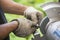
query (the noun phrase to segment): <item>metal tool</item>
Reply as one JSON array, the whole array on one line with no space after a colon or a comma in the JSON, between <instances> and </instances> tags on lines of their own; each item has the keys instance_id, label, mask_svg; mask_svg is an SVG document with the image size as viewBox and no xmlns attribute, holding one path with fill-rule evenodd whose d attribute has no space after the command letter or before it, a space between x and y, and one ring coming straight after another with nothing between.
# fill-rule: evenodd
<instances>
[{"instance_id":1,"label":"metal tool","mask_svg":"<svg viewBox=\"0 0 60 40\"><path fill-rule=\"evenodd\" d=\"M60 23L60 2L52 2L47 4L46 4L42 6L41 6L46 13L48 18L49 18L49 22L48 23L45 27L44 29L46 33L47 39L50 40L60 40L60 25L59 27Z\"/></svg>"},{"instance_id":2,"label":"metal tool","mask_svg":"<svg viewBox=\"0 0 60 40\"><path fill-rule=\"evenodd\" d=\"M41 31L44 35L43 37L40 37L40 33L39 32L35 32L34 36L35 37L31 39L34 40L46 40L45 33L46 35L45 29L44 31L45 27L49 21L48 17L47 16L43 18L39 26L39 27ZM40 26L41 26L41 27L40 28Z\"/></svg>"},{"instance_id":3,"label":"metal tool","mask_svg":"<svg viewBox=\"0 0 60 40\"><path fill-rule=\"evenodd\" d=\"M43 10L44 10L47 15L47 17L43 18L39 26L39 27L41 30L41 31L44 35L42 38L38 35L41 35L37 32L39 34L33 36L35 37L35 38L31 40L56 40L58 38L54 38L53 39L54 35L52 36L49 34L53 31L50 31L49 25L52 25L50 24L57 22L55 21L60 21L60 3L58 2L49 2L51 3L47 3L41 6ZM52 27L51 26L51 28L52 28ZM54 28L53 27L53 29L54 29ZM48 32L47 33L47 31L48 31ZM48 34L50 35L47 35ZM50 39L49 38L50 36ZM59 40L60 40L60 39L59 38Z\"/></svg>"}]
</instances>

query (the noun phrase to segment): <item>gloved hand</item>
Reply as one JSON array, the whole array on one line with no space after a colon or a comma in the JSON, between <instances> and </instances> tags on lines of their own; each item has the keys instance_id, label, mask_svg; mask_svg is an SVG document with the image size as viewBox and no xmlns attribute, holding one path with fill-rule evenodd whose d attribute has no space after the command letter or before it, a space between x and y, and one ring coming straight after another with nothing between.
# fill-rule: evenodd
<instances>
[{"instance_id":1,"label":"gloved hand","mask_svg":"<svg viewBox=\"0 0 60 40\"><path fill-rule=\"evenodd\" d=\"M16 21L19 23L18 27L13 33L17 36L21 37L25 37L33 33L36 29L36 27L33 22L27 19L23 18L19 19L21 18L17 19L14 20Z\"/></svg>"},{"instance_id":2,"label":"gloved hand","mask_svg":"<svg viewBox=\"0 0 60 40\"><path fill-rule=\"evenodd\" d=\"M42 18L42 12L39 11L32 7L28 7L24 12L25 17L33 21L35 24L40 23L40 22Z\"/></svg>"}]
</instances>

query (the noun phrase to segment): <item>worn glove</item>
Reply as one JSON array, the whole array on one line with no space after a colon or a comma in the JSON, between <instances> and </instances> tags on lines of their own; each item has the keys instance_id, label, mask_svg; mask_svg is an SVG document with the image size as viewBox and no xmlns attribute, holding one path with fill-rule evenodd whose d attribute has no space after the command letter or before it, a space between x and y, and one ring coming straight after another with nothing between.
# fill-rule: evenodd
<instances>
[{"instance_id":1,"label":"worn glove","mask_svg":"<svg viewBox=\"0 0 60 40\"><path fill-rule=\"evenodd\" d=\"M33 21L35 24L40 23L40 22L42 18L42 12L39 11L32 7L28 7L24 12L25 17Z\"/></svg>"},{"instance_id":2,"label":"worn glove","mask_svg":"<svg viewBox=\"0 0 60 40\"><path fill-rule=\"evenodd\" d=\"M16 36L23 37L25 37L33 33L36 29L36 27L33 22L27 19L23 18L23 20L21 17L20 19L16 19L14 20L18 21L19 24L17 29L13 32Z\"/></svg>"}]
</instances>

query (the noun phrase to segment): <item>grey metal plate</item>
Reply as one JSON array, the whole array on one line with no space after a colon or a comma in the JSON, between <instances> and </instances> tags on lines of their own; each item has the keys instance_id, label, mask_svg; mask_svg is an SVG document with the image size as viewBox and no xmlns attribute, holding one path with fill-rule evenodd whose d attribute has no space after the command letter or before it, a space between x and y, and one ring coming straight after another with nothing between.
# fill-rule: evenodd
<instances>
[{"instance_id":1,"label":"grey metal plate","mask_svg":"<svg viewBox=\"0 0 60 40\"><path fill-rule=\"evenodd\" d=\"M49 22L49 18L46 16L47 17L43 18L40 24L40 29L43 34L47 33L45 32L45 28L48 22Z\"/></svg>"}]
</instances>

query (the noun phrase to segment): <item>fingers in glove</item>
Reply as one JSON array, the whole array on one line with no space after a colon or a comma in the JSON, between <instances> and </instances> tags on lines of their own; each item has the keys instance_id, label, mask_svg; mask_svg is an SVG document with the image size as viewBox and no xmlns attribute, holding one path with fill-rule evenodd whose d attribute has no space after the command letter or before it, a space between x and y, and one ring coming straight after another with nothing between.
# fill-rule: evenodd
<instances>
[{"instance_id":1,"label":"fingers in glove","mask_svg":"<svg viewBox=\"0 0 60 40\"><path fill-rule=\"evenodd\" d=\"M33 28L33 27L37 29L38 29L38 27L39 25L34 23L32 20L31 22L30 25L31 23L31 28Z\"/></svg>"},{"instance_id":2,"label":"fingers in glove","mask_svg":"<svg viewBox=\"0 0 60 40\"><path fill-rule=\"evenodd\" d=\"M25 17L30 20L31 20L31 16L26 14L25 13Z\"/></svg>"},{"instance_id":3,"label":"fingers in glove","mask_svg":"<svg viewBox=\"0 0 60 40\"><path fill-rule=\"evenodd\" d=\"M34 26L32 29L32 33L35 33L36 29Z\"/></svg>"},{"instance_id":4,"label":"fingers in glove","mask_svg":"<svg viewBox=\"0 0 60 40\"><path fill-rule=\"evenodd\" d=\"M43 16L42 12L37 12L37 15L38 23L39 25L41 21L43 17Z\"/></svg>"},{"instance_id":5,"label":"fingers in glove","mask_svg":"<svg viewBox=\"0 0 60 40\"><path fill-rule=\"evenodd\" d=\"M33 24L37 24L38 20L37 21L37 16L34 14L32 14L31 16L31 20L35 23Z\"/></svg>"}]
</instances>

